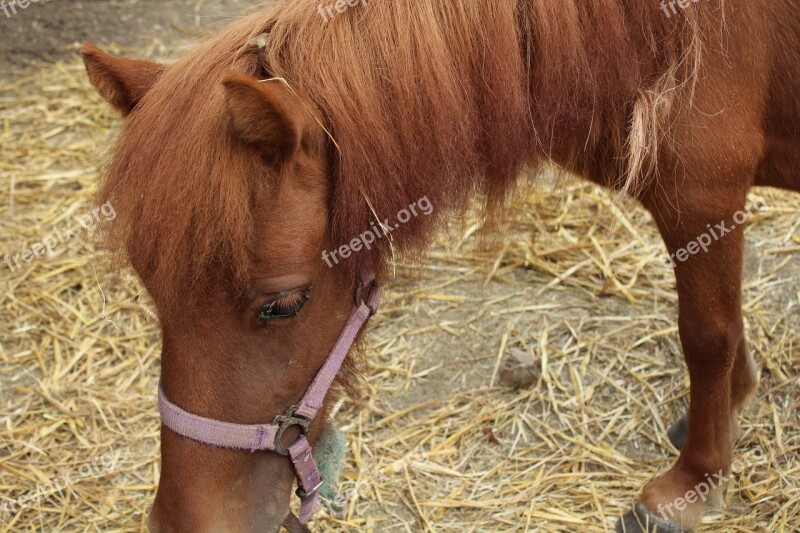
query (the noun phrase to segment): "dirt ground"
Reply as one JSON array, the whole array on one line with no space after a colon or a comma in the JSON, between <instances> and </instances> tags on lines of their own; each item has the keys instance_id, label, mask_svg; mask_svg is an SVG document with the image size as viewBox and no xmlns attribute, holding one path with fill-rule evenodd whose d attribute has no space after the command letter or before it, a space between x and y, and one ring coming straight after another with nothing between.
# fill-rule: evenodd
<instances>
[{"instance_id":1,"label":"dirt ground","mask_svg":"<svg viewBox=\"0 0 800 533\"><path fill-rule=\"evenodd\" d=\"M617 516L627 511L645 482L676 459L665 430L686 408L688 383L677 335L673 274L659 263L665 252L648 214L634 204L616 205L602 190L569 181L556 187L546 180L520 196L519 214L504 232L504 246L489 251L478 246L477 218L458 219L439 234L424 265L402 261L365 342L371 369L366 397L345 404L337 421L348 437L348 455L340 491L356 490L343 512L316 520L318 531L611 532ZM74 472L94 458L112 457L114 465L23 511L0 515L0 531L141 531L158 481L160 424L155 402L161 340L149 303L133 278L110 268L88 238L82 238L55 257L12 272L0 267L0 504L32 492L55 473ZM0 255L21 249L88 210L104 151L119 120L88 86L76 51L85 38L113 51L139 57L171 57L215 27L257 3L243 0L49 1L0 20ZM758 189L769 208L749 220L744 297L748 335L763 383L755 404L744 413L737 458L759 448L767 459L749 464L731 481L724 508L709 513L702 531L789 532L800 531L800 420L800 196ZM535 385L522 391L505 387L496 379L501 358L515 349L534 355L539 366Z\"/></svg>"},{"instance_id":2,"label":"dirt ground","mask_svg":"<svg viewBox=\"0 0 800 533\"><path fill-rule=\"evenodd\" d=\"M32 4L25 9L17 8L16 15L9 9L10 18L0 9L0 72L5 72L12 67L28 67L74 56L83 41L90 40L101 46L122 50L159 51L178 40L183 41L208 31L254 6L265 3L251 0L77 0L40 0L39 4Z\"/></svg>"}]
</instances>

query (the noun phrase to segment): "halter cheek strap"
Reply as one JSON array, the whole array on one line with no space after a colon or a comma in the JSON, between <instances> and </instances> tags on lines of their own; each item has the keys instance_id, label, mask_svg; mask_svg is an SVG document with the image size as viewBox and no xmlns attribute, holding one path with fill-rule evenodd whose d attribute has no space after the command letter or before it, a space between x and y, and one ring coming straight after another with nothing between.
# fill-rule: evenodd
<instances>
[{"instance_id":1,"label":"halter cheek strap","mask_svg":"<svg viewBox=\"0 0 800 533\"><path fill-rule=\"evenodd\" d=\"M210 446L253 452L270 451L289 457L293 466L298 483L297 495L301 498L300 523L306 524L320 507L319 491L324 481L320 474L307 437L309 426L323 405L325 397L331 387L358 335L370 317L377 313L380 296L380 290L374 282L374 272L361 277L361 284L357 293L355 306L330 354L299 403L289 408L285 414L277 417L271 424L244 425L209 419L185 411L168 400L163 388L159 386L158 403L163 425L177 434ZM282 441L285 430L295 426L301 429L301 435L293 444L285 448Z\"/></svg>"}]
</instances>

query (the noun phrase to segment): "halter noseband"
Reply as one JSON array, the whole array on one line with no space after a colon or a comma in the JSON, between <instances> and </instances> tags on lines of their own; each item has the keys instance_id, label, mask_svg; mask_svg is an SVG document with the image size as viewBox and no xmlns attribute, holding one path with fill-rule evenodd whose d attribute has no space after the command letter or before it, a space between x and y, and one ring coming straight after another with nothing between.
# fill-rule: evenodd
<instances>
[{"instance_id":1,"label":"halter noseband","mask_svg":"<svg viewBox=\"0 0 800 533\"><path fill-rule=\"evenodd\" d=\"M319 490L324 482L312 453L312 449L307 437L309 426L323 405L325 397L358 335L369 318L377 312L381 292L375 282L374 272L367 275L362 275L356 294L355 306L330 354L299 403L289 408L284 415L279 416L270 424L242 425L205 418L185 411L168 400L163 388L159 386L158 403L163 425L179 435L212 446L252 452L261 451L271 451L290 458L298 483L297 495L301 500L299 523L306 524L320 507ZM285 430L295 426L301 429L300 437L290 446L284 447L282 441Z\"/></svg>"}]
</instances>

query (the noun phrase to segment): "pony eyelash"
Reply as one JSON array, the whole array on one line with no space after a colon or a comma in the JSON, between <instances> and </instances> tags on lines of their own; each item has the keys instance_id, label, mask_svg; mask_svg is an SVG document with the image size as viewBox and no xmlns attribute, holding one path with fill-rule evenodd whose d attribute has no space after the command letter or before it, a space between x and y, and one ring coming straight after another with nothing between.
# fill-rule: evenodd
<instances>
[{"instance_id":1,"label":"pony eyelash","mask_svg":"<svg viewBox=\"0 0 800 533\"><path fill-rule=\"evenodd\" d=\"M275 310L282 314L297 313L305 302L307 301L308 294L304 292L294 292L283 297L275 302Z\"/></svg>"},{"instance_id":2,"label":"pony eyelash","mask_svg":"<svg viewBox=\"0 0 800 533\"><path fill-rule=\"evenodd\" d=\"M283 319L297 317L307 301L310 299L310 294L313 289L313 285L307 288L284 292L261 308L257 319L260 325L266 325L271 321L277 319Z\"/></svg>"}]
</instances>

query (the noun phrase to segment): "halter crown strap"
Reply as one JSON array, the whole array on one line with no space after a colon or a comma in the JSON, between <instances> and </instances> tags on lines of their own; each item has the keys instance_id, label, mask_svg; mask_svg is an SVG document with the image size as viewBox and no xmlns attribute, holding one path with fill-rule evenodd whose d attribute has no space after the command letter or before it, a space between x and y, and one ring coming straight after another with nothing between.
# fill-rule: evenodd
<instances>
[{"instance_id":1,"label":"halter crown strap","mask_svg":"<svg viewBox=\"0 0 800 533\"><path fill-rule=\"evenodd\" d=\"M271 451L290 457L298 482L297 494L301 499L300 523L306 524L320 507L319 490L324 481L320 474L312 453L312 448L306 437L310 424L324 403L324 399L363 326L377 311L380 298L380 290L374 283L374 272L362 276L356 304L331 352L298 405L293 406L271 424L244 425L210 419L187 412L169 401L161 385L159 385L158 403L163 425L179 435L211 446L250 451ZM281 442L284 431L292 426L300 426L302 433L299 438L286 449ZM369 291L366 300L360 298L364 291Z\"/></svg>"}]
</instances>

